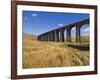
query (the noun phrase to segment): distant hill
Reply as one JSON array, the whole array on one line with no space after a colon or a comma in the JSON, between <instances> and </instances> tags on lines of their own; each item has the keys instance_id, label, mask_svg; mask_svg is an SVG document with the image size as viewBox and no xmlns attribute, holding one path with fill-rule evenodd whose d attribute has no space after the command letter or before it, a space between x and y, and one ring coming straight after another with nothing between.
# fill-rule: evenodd
<instances>
[{"instance_id":1,"label":"distant hill","mask_svg":"<svg viewBox=\"0 0 100 80\"><path fill-rule=\"evenodd\" d=\"M37 40L37 35L33 34L25 33L23 33L23 38L26 39Z\"/></svg>"}]
</instances>

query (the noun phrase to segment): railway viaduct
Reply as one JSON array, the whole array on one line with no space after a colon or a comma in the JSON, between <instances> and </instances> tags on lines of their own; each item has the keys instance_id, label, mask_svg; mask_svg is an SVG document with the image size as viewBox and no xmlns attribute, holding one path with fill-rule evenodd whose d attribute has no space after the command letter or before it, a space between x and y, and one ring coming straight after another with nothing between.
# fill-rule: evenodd
<instances>
[{"instance_id":1,"label":"railway viaduct","mask_svg":"<svg viewBox=\"0 0 100 80\"><path fill-rule=\"evenodd\" d=\"M64 40L65 36L64 38L64 32L66 29L66 40L67 42L71 42L71 29L74 27L76 27L76 42L80 42L81 40L81 36L80 29L83 25L88 24L89 24L89 19L84 19L86 20L82 20L78 22L67 25L53 30L49 31L39 35L37 38L39 41L46 41L59 42L64 42L65 38Z\"/></svg>"}]
</instances>

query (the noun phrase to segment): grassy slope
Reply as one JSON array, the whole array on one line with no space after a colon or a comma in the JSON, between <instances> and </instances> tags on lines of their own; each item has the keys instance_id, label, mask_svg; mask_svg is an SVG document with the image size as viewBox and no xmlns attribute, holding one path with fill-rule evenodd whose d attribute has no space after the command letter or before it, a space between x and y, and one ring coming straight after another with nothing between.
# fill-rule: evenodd
<instances>
[{"instance_id":1,"label":"grassy slope","mask_svg":"<svg viewBox=\"0 0 100 80\"><path fill-rule=\"evenodd\" d=\"M45 67L61 67L72 66L76 66L89 65L89 51L83 51L69 47L68 47L66 43L64 43L58 42L60 43L54 42L41 42L36 40L36 36L31 36L31 38L28 34L28 36L24 36L23 41L23 68L37 68L42 67L40 68Z\"/></svg>"},{"instance_id":2,"label":"grassy slope","mask_svg":"<svg viewBox=\"0 0 100 80\"><path fill-rule=\"evenodd\" d=\"M37 40L37 35L25 33L23 33L23 39L25 39L28 40L26 39L31 40Z\"/></svg>"}]
</instances>

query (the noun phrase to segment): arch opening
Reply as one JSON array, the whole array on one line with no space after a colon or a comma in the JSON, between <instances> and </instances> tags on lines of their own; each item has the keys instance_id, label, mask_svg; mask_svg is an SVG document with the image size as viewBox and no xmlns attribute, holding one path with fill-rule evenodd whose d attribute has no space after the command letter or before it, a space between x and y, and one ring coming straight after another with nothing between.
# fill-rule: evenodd
<instances>
[{"instance_id":1,"label":"arch opening","mask_svg":"<svg viewBox=\"0 0 100 80\"><path fill-rule=\"evenodd\" d=\"M73 27L71 30L71 42L76 42L76 27Z\"/></svg>"},{"instance_id":2,"label":"arch opening","mask_svg":"<svg viewBox=\"0 0 100 80\"><path fill-rule=\"evenodd\" d=\"M90 35L90 25L89 24L85 24L81 26L83 27L80 28L81 36L81 42L84 43L88 43L89 44L90 39L89 41L90 37L89 39Z\"/></svg>"}]
</instances>

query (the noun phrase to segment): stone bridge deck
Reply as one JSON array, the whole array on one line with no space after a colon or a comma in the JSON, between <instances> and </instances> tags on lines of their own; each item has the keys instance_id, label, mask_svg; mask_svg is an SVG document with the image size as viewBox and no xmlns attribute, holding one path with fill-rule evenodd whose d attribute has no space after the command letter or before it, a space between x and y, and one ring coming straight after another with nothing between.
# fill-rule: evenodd
<instances>
[{"instance_id":1,"label":"stone bridge deck","mask_svg":"<svg viewBox=\"0 0 100 80\"><path fill-rule=\"evenodd\" d=\"M81 40L80 28L84 25L87 24L89 24L89 19L87 19L74 23L70 24L56 29L46 32L40 35L39 35L37 39L40 41L47 41L60 42L64 42L65 38L64 40L64 32L66 29L66 40L67 42L71 42L71 29L74 27L76 27L76 42L80 42Z\"/></svg>"}]
</instances>

